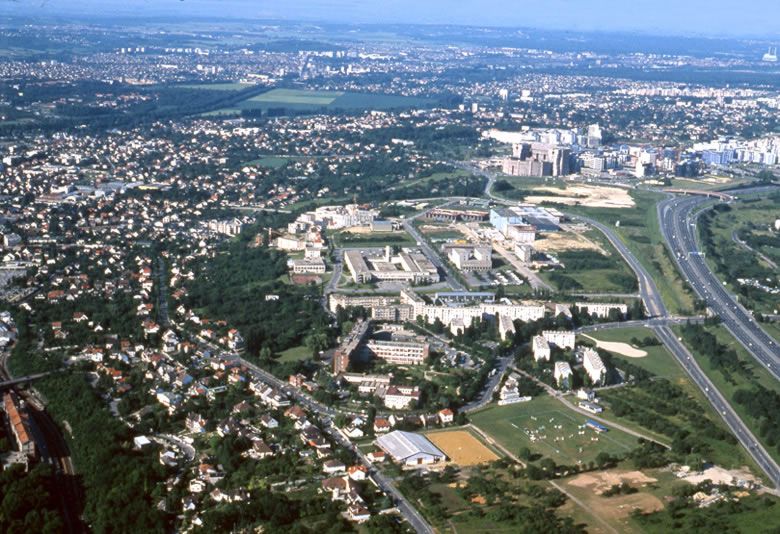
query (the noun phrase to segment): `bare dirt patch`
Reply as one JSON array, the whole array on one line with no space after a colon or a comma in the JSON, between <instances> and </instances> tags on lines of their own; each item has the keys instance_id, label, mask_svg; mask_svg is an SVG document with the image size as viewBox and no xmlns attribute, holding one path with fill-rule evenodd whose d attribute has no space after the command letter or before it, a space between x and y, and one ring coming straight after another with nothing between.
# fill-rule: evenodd
<instances>
[{"instance_id":1,"label":"bare dirt patch","mask_svg":"<svg viewBox=\"0 0 780 534\"><path fill-rule=\"evenodd\" d=\"M582 474L569 481L568 484L576 487L587 488L591 488L595 493L600 494L614 485L618 485L624 483L637 487L657 482L657 479L650 477L639 471L623 471L611 470L609 471L595 472Z\"/></svg>"},{"instance_id":2,"label":"bare dirt patch","mask_svg":"<svg viewBox=\"0 0 780 534\"><path fill-rule=\"evenodd\" d=\"M572 232L560 232L554 233L550 233L542 234L533 244L534 249L544 252L556 252L570 250L594 250L606 255L606 251L597 243L578 233Z\"/></svg>"},{"instance_id":3,"label":"bare dirt patch","mask_svg":"<svg viewBox=\"0 0 780 534\"><path fill-rule=\"evenodd\" d=\"M588 207L615 208L628 208L635 207L635 203L628 190L622 188L602 186L584 185L572 185L563 190L549 187L536 187L533 192L552 192L556 196L530 196L526 198L527 202L538 204L544 202L559 203L569 205L580 205Z\"/></svg>"},{"instance_id":4,"label":"bare dirt patch","mask_svg":"<svg viewBox=\"0 0 780 534\"><path fill-rule=\"evenodd\" d=\"M717 466L712 466L701 472L693 473L680 479L693 484L697 484L705 480L709 480L716 484L725 484L730 485L736 480L747 480L756 483L760 482L746 469L734 470L730 470Z\"/></svg>"},{"instance_id":5,"label":"bare dirt patch","mask_svg":"<svg viewBox=\"0 0 780 534\"><path fill-rule=\"evenodd\" d=\"M427 434L426 437L445 453L452 462L461 466L470 466L492 461L500 458L468 431L460 430L454 430L452 431L438 432Z\"/></svg>"},{"instance_id":6,"label":"bare dirt patch","mask_svg":"<svg viewBox=\"0 0 780 534\"><path fill-rule=\"evenodd\" d=\"M583 336L597 343L597 348L601 348L605 350L631 358L642 358L647 356L647 352L636 348L624 342L617 342L601 341L587 335L583 334Z\"/></svg>"}]
</instances>

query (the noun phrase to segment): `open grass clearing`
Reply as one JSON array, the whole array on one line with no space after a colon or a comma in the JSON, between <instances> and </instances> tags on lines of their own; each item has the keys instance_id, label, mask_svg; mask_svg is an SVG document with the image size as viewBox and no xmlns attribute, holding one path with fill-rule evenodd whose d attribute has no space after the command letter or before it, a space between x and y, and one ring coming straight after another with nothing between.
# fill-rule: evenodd
<instances>
[{"instance_id":1,"label":"open grass clearing","mask_svg":"<svg viewBox=\"0 0 780 534\"><path fill-rule=\"evenodd\" d=\"M615 429L600 434L588 428L584 428L587 417L568 409L556 399L543 395L527 402L503 406L493 406L471 415L472 423L494 439L509 451L514 453L526 446L532 451L552 459L559 464L569 465L593 461L600 451L615 455L622 455L636 447L636 438Z\"/></svg>"},{"instance_id":2,"label":"open grass clearing","mask_svg":"<svg viewBox=\"0 0 780 534\"><path fill-rule=\"evenodd\" d=\"M679 274L666 247L665 242L661 234L657 216L656 204L665 197L656 193L640 190L631 190L630 194L636 203L636 209L590 208L580 206L562 207L565 211L586 215L612 228L647 270L653 279L670 314L689 314L693 307L693 293Z\"/></svg>"}]
</instances>

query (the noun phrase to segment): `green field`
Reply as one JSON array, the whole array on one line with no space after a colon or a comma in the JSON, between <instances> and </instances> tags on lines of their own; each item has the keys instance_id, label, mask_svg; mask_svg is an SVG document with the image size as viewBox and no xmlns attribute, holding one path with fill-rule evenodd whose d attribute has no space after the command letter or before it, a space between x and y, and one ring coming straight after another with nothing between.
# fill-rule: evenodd
<instances>
[{"instance_id":1,"label":"green field","mask_svg":"<svg viewBox=\"0 0 780 534\"><path fill-rule=\"evenodd\" d=\"M329 236L336 248L369 248L389 246L410 247L415 246L416 242L407 232L403 231L368 233L354 233L346 231L334 232Z\"/></svg>"},{"instance_id":2,"label":"green field","mask_svg":"<svg viewBox=\"0 0 780 534\"><path fill-rule=\"evenodd\" d=\"M277 156L263 156L256 159L244 163L243 166L255 166L273 169L279 169L285 166L295 158L291 157Z\"/></svg>"},{"instance_id":3,"label":"green field","mask_svg":"<svg viewBox=\"0 0 780 534\"><path fill-rule=\"evenodd\" d=\"M330 110L338 109L349 110L380 110L429 106L434 102L428 99L395 95L330 91L320 91L301 89L286 89L278 88L247 99L231 107L230 111L235 110L258 110L281 109L292 111L316 111L324 108ZM217 110L217 113L229 111L227 110Z\"/></svg>"},{"instance_id":4,"label":"green field","mask_svg":"<svg viewBox=\"0 0 780 534\"><path fill-rule=\"evenodd\" d=\"M635 347L648 353L646 357L638 358L630 358L613 353L615 358L619 361L624 361L653 373L657 376L666 378L673 382L678 383L682 380L688 380L687 374L662 344L657 346ZM613 342L622 342L631 344L631 338L643 339L647 337L657 338L652 329L641 327L607 329L588 333L589 336L600 341Z\"/></svg>"},{"instance_id":5,"label":"green field","mask_svg":"<svg viewBox=\"0 0 780 534\"><path fill-rule=\"evenodd\" d=\"M253 86L253 84L241 83L216 83L214 84L192 84L180 85L179 87L190 89L208 90L217 91L238 91Z\"/></svg>"},{"instance_id":6,"label":"green field","mask_svg":"<svg viewBox=\"0 0 780 534\"><path fill-rule=\"evenodd\" d=\"M602 434L583 427L588 417L568 409L556 399L544 395L528 402L504 406L493 406L471 415L472 423L492 437L501 445L513 453L524 447L550 458L559 464L568 465L591 462L601 451L616 455L624 454L637 447L637 438L614 429Z\"/></svg>"},{"instance_id":7,"label":"green field","mask_svg":"<svg viewBox=\"0 0 780 534\"><path fill-rule=\"evenodd\" d=\"M281 352L278 361L282 363L299 361L308 359L312 357L312 350L305 346L296 346Z\"/></svg>"},{"instance_id":8,"label":"green field","mask_svg":"<svg viewBox=\"0 0 780 534\"><path fill-rule=\"evenodd\" d=\"M564 206L560 208L567 212L583 214L599 221L613 229L647 270L654 280L669 312L673 314L689 314L693 307L693 293L680 276L667 250L658 222L656 208L656 203L664 198L660 195L649 191L633 190L630 193L637 205L634 209L609 208L588 208L580 206Z\"/></svg>"}]
</instances>

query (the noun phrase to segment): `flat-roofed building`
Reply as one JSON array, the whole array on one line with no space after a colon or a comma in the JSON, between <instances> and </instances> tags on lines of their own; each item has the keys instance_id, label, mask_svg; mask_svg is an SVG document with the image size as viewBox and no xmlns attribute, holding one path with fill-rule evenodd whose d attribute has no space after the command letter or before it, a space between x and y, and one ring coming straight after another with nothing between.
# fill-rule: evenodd
<instances>
[{"instance_id":1,"label":"flat-roofed building","mask_svg":"<svg viewBox=\"0 0 780 534\"><path fill-rule=\"evenodd\" d=\"M367 344L367 349L374 357L382 359L389 363L399 365L420 365L429 357L429 345L426 343L421 343L398 341L370 340Z\"/></svg>"},{"instance_id":2,"label":"flat-roofed building","mask_svg":"<svg viewBox=\"0 0 780 534\"><path fill-rule=\"evenodd\" d=\"M502 340L505 340L514 335L516 331L514 324L511 318L505 315L499 315L498 318L499 333Z\"/></svg>"},{"instance_id":3,"label":"flat-roofed building","mask_svg":"<svg viewBox=\"0 0 780 534\"><path fill-rule=\"evenodd\" d=\"M326 266L324 261L320 258L306 258L302 259L298 259L290 260L288 263L293 273L300 274L304 273L323 274L326 272Z\"/></svg>"},{"instance_id":4,"label":"flat-roofed building","mask_svg":"<svg viewBox=\"0 0 780 534\"><path fill-rule=\"evenodd\" d=\"M441 248L447 255L448 259L461 271L475 271L482 272L489 271L492 267L492 247L489 245L445 245Z\"/></svg>"},{"instance_id":5,"label":"flat-roofed building","mask_svg":"<svg viewBox=\"0 0 780 534\"><path fill-rule=\"evenodd\" d=\"M370 321L358 321L353 327L349 334L344 338L339 346L334 353L332 362L333 368L333 374L337 375L346 371L349 365L350 360L355 353L358 347L368 332Z\"/></svg>"}]
</instances>

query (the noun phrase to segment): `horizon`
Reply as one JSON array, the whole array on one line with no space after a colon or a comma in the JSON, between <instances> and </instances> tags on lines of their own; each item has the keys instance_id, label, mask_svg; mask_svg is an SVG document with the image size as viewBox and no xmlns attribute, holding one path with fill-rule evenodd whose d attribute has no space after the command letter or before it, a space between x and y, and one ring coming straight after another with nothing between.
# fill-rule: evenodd
<instances>
[{"instance_id":1,"label":"horizon","mask_svg":"<svg viewBox=\"0 0 780 534\"><path fill-rule=\"evenodd\" d=\"M259 5L251 0L172 0L163 2L152 0L45 0L40 4L6 0L0 2L0 15L42 20L59 18L65 21L92 20L152 20L180 18L182 22L214 18L222 22L259 22L263 21L298 22L321 24L373 25L445 26L565 31L576 33L636 33L646 36L663 36L718 39L752 39L765 40L780 39L780 32L772 14L780 16L780 6L767 0L747 0L735 12L724 2L711 3L704 0L694 0L684 5L668 0L634 2L630 14L625 14L625 5L616 0L597 0L583 7L572 0L553 0L540 7L537 3L500 0L475 1L430 0L422 4L408 0L398 0L389 3L361 2L354 0L294 0L283 5ZM554 19L549 16L550 11L557 13Z\"/></svg>"}]
</instances>

